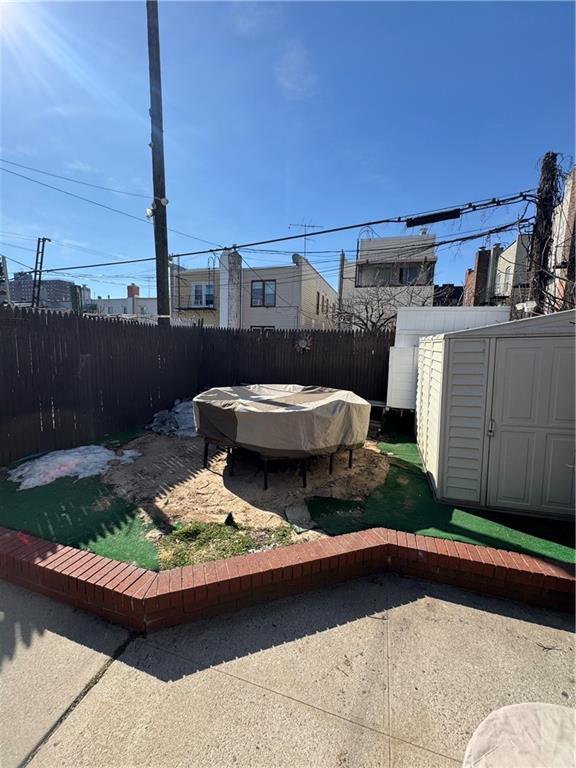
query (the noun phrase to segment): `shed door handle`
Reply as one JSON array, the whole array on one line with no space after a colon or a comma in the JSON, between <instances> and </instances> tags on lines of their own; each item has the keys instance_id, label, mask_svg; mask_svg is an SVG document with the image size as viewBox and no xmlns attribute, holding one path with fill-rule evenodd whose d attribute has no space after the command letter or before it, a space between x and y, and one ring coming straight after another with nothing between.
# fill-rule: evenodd
<instances>
[{"instance_id":1,"label":"shed door handle","mask_svg":"<svg viewBox=\"0 0 576 768\"><path fill-rule=\"evenodd\" d=\"M495 423L494 419L490 419L488 426L487 434L489 437L493 437L495 432Z\"/></svg>"}]
</instances>

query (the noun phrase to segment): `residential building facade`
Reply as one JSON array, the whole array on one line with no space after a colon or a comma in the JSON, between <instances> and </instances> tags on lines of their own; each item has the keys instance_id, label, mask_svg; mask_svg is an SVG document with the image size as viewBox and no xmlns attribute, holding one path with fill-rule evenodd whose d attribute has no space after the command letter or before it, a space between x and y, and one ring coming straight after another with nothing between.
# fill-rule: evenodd
<instances>
[{"instance_id":1,"label":"residential building facade","mask_svg":"<svg viewBox=\"0 0 576 768\"><path fill-rule=\"evenodd\" d=\"M556 311L576 307L576 276L575 272L576 248L576 167L568 174L565 184L562 202L557 207L554 213L552 233L552 242L549 267L550 277L548 288L548 301L546 307L547 311Z\"/></svg>"},{"instance_id":2,"label":"residential building facade","mask_svg":"<svg viewBox=\"0 0 576 768\"><path fill-rule=\"evenodd\" d=\"M528 299L528 263L530 239L529 235L521 235L517 240L500 252L495 260L495 275L494 288L489 302L494 305L509 304L513 306Z\"/></svg>"},{"instance_id":3,"label":"residential building facade","mask_svg":"<svg viewBox=\"0 0 576 768\"><path fill-rule=\"evenodd\" d=\"M78 305L84 305L90 302L90 289L86 286L80 286L71 281L56 279L41 280L40 289L40 301L39 306L43 308L66 310L79 309ZM9 282L10 299L13 303L30 305L32 301L33 277L32 272L16 272Z\"/></svg>"},{"instance_id":4,"label":"residential building facade","mask_svg":"<svg viewBox=\"0 0 576 768\"><path fill-rule=\"evenodd\" d=\"M302 256L294 253L291 265L252 268L246 265L238 252L234 250L227 250L222 253L218 265L213 269L172 270L172 295L174 314L181 317L200 319L206 325L257 330L262 331L280 329L327 329L335 327L334 317L337 304L337 293L315 268Z\"/></svg>"},{"instance_id":5,"label":"residential building facade","mask_svg":"<svg viewBox=\"0 0 576 768\"><path fill-rule=\"evenodd\" d=\"M341 327L377 328L394 319L398 308L408 306L432 306L434 295L434 271L437 258L435 251L435 236L425 233L413 236L360 239L355 260L349 260L342 254L340 269L339 313Z\"/></svg>"},{"instance_id":6,"label":"residential building facade","mask_svg":"<svg viewBox=\"0 0 576 768\"><path fill-rule=\"evenodd\" d=\"M145 298L139 296L140 291L139 287L133 283L127 287L126 297L120 298L103 298L99 296L91 301L91 310L97 314L110 317L115 316L119 316L127 318L154 319L157 317L157 300L155 297Z\"/></svg>"},{"instance_id":7,"label":"residential building facade","mask_svg":"<svg viewBox=\"0 0 576 768\"><path fill-rule=\"evenodd\" d=\"M513 306L518 303L526 300L528 296L528 264L530 239L529 235L521 235L511 245L504 247L499 243L494 244L491 249L482 246L476 253L474 267L466 271L464 281L463 306L481 306L509 304Z\"/></svg>"}]
</instances>

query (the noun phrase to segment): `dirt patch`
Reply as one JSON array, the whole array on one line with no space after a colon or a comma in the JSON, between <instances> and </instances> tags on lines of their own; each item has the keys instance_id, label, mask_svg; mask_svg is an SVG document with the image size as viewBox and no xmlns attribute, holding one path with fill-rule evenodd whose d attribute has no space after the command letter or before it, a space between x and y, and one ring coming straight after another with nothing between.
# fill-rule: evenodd
<instances>
[{"instance_id":1,"label":"dirt patch","mask_svg":"<svg viewBox=\"0 0 576 768\"><path fill-rule=\"evenodd\" d=\"M269 461L269 489L263 490L263 469L261 461L252 454L239 451L236 456L234 476L230 476L228 457L224 451L211 448L208 469L202 467L204 443L200 438L181 438L147 434L129 443L124 449L137 449L141 454L132 464L112 466L101 479L119 495L132 501L161 528L169 530L172 525L194 520L223 523L230 512L239 526L260 529L286 525L286 509L301 507L304 498L316 495L340 499L363 499L377 486L385 482L389 461L379 452L375 441L369 439L364 448L354 451L352 468L348 469L348 452L335 455L333 475L328 474L328 457L310 459L306 489L302 488L299 462Z\"/></svg>"}]
</instances>

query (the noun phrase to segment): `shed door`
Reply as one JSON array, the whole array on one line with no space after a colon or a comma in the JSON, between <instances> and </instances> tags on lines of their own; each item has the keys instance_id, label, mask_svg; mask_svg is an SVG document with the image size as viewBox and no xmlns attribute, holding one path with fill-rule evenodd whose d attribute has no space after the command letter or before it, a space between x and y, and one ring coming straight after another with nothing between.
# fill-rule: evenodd
<instances>
[{"instance_id":1,"label":"shed door","mask_svg":"<svg viewBox=\"0 0 576 768\"><path fill-rule=\"evenodd\" d=\"M491 435L488 467L487 502L489 506L561 515L574 514L574 436L575 420L574 397L574 341L569 338L497 339L491 419L487 432Z\"/></svg>"}]
</instances>

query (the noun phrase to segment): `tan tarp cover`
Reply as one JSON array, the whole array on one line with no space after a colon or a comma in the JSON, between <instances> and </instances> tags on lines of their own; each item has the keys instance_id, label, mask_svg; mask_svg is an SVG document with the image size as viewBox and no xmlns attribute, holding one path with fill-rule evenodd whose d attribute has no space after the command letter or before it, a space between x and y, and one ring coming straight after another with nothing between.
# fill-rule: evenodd
<instances>
[{"instance_id":1,"label":"tan tarp cover","mask_svg":"<svg viewBox=\"0 0 576 768\"><path fill-rule=\"evenodd\" d=\"M474 733L468 745L463 762L463 768L573 768L576 763L576 714L571 708L544 703L524 703L504 707L493 712L481 723Z\"/></svg>"},{"instance_id":2,"label":"tan tarp cover","mask_svg":"<svg viewBox=\"0 0 576 768\"><path fill-rule=\"evenodd\" d=\"M309 386L273 384L211 389L195 397L193 401L197 432L210 442L226 446L240 446L269 457L303 458L307 456L328 454L339 449L361 447L367 436L371 404L349 391Z\"/></svg>"}]
</instances>

